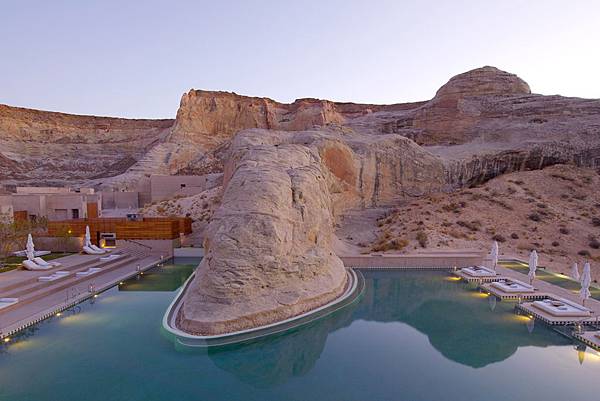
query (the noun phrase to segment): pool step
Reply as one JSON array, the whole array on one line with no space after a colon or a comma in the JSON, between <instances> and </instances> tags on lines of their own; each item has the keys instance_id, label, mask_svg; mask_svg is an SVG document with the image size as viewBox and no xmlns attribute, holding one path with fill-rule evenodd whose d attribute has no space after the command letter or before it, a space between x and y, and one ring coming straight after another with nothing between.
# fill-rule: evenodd
<instances>
[{"instance_id":1,"label":"pool step","mask_svg":"<svg viewBox=\"0 0 600 401\"><path fill-rule=\"evenodd\" d=\"M126 256L112 261L106 261L98 264L88 265L74 269L64 269L64 271L68 271L70 274L66 276L50 282L40 282L37 277L35 281L28 281L27 285L21 286L8 293L12 297L18 298L38 290L38 289L45 288L51 285L66 281L71 278L76 276L76 273L88 270L90 268L100 268L103 270L114 263L122 261L132 261L136 259ZM5 293L0 293L3 297Z\"/></svg>"},{"instance_id":2,"label":"pool step","mask_svg":"<svg viewBox=\"0 0 600 401\"><path fill-rule=\"evenodd\" d=\"M139 259L131 257L126 257L121 259L113 261L113 264L102 268L102 270L88 276L77 277L77 276L73 274L52 282L41 282L39 288L32 289L28 292L23 294L20 292L11 294L11 297L19 298L19 302L15 304L3 309L2 312L5 312L38 300L47 296L70 288L93 277L97 277L109 272L123 267ZM88 270L86 268L81 270Z\"/></svg>"},{"instance_id":3,"label":"pool step","mask_svg":"<svg viewBox=\"0 0 600 401\"><path fill-rule=\"evenodd\" d=\"M39 284L38 278L46 275L50 275L58 271L78 272L82 269L92 267L103 267L115 261L101 261L99 256L98 258L87 260L71 266L63 266L57 267L40 272L41 274L34 274L31 278L1 287L0 288L0 297L7 293L25 286ZM127 256L127 253L121 253L122 255Z\"/></svg>"}]
</instances>

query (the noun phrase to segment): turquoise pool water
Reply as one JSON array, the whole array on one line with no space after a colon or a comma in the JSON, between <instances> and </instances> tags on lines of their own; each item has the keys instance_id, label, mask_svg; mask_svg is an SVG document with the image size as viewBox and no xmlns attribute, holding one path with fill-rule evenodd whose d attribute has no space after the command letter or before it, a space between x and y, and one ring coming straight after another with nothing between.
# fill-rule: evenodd
<instances>
[{"instance_id":1,"label":"turquoise pool water","mask_svg":"<svg viewBox=\"0 0 600 401\"><path fill-rule=\"evenodd\" d=\"M449 279L447 273L418 271L406 272L365 272L366 288L360 302L331 316L290 333L250 344L217 350L180 349L161 332L161 317L176 293L171 288L190 272L190 267L171 265L104 293L92 303L86 302L77 310L44 322L0 350L0 400L22 401L71 400L179 400L451 400L568 400L598 400L597 380L600 374L600 356L593 351L575 348L571 342L542 324L532 325L526 318L514 316L510 303L494 302Z\"/></svg>"}]
</instances>

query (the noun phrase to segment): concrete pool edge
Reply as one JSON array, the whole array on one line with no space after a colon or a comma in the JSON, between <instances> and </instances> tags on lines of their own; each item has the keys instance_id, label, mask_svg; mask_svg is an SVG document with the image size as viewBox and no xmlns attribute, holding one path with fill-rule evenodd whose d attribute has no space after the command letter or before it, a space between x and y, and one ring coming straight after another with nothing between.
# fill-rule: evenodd
<instances>
[{"instance_id":1,"label":"concrete pool edge","mask_svg":"<svg viewBox=\"0 0 600 401\"><path fill-rule=\"evenodd\" d=\"M280 321L269 324L243 330L217 335L202 336L189 333L177 328L175 321L181 302L182 296L194 277L196 272L192 273L178 292L163 316L162 323L163 330L179 344L191 347L211 347L237 344L293 330L329 315L353 303L361 297L364 287L364 279L361 273L347 268L346 272L350 283L342 295L334 300L320 307L296 316Z\"/></svg>"}]
</instances>

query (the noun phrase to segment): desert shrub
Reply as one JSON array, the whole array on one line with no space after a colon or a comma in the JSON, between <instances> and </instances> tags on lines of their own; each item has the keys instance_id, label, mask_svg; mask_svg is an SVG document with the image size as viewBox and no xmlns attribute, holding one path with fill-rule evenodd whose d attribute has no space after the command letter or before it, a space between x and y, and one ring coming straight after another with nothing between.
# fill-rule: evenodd
<instances>
[{"instance_id":1,"label":"desert shrub","mask_svg":"<svg viewBox=\"0 0 600 401\"><path fill-rule=\"evenodd\" d=\"M591 224L596 227L599 227L600 225L600 218L596 217L593 217L591 220Z\"/></svg>"},{"instance_id":2,"label":"desert shrub","mask_svg":"<svg viewBox=\"0 0 600 401\"><path fill-rule=\"evenodd\" d=\"M445 221L440 224L444 227L449 227L453 225L453 223L451 222Z\"/></svg>"},{"instance_id":3,"label":"desert shrub","mask_svg":"<svg viewBox=\"0 0 600 401\"><path fill-rule=\"evenodd\" d=\"M560 227L559 231L561 234L565 234L565 235L570 233L570 231L565 227Z\"/></svg>"},{"instance_id":4,"label":"desert shrub","mask_svg":"<svg viewBox=\"0 0 600 401\"><path fill-rule=\"evenodd\" d=\"M506 241L505 237L500 234L497 234L493 236L492 239L498 242L502 243Z\"/></svg>"},{"instance_id":5,"label":"desert shrub","mask_svg":"<svg viewBox=\"0 0 600 401\"><path fill-rule=\"evenodd\" d=\"M464 202L453 203L455 202L451 203L450 203L443 206L442 209L447 212L451 212L457 214L461 213L461 208L464 208L467 204Z\"/></svg>"},{"instance_id":6,"label":"desert shrub","mask_svg":"<svg viewBox=\"0 0 600 401\"><path fill-rule=\"evenodd\" d=\"M589 257L590 255L589 251L585 250L580 250L578 253L578 255L586 257Z\"/></svg>"},{"instance_id":7,"label":"desert shrub","mask_svg":"<svg viewBox=\"0 0 600 401\"><path fill-rule=\"evenodd\" d=\"M552 246L557 247L561 244L557 241L553 241L552 244Z\"/></svg>"},{"instance_id":8,"label":"desert shrub","mask_svg":"<svg viewBox=\"0 0 600 401\"><path fill-rule=\"evenodd\" d=\"M472 231L479 231L481 227L481 222L477 220L469 222L460 220L455 223L458 225L464 227Z\"/></svg>"},{"instance_id":9,"label":"desert shrub","mask_svg":"<svg viewBox=\"0 0 600 401\"><path fill-rule=\"evenodd\" d=\"M537 213L530 213L528 216L529 219L533 221L537 222L541 221L541 216Z\"/></svg>"},{"instance_id":10,"label":"desert shrub","mask_svg":"<svg viewBox=\"0 0 600 401\"><path fill-rule=\"evenodd\" d=\"M590 248L595 249L600 249L600 241L597 240L597 239L594 239L590 240L589 244L588 244Z\"/></svg>"},{"instance_id":11,"label":"desert shrub","mask_svg":"<svg viewBox=\"0 0 600 401\"><path fill-rule=\"evenodd\" d=\"M547 208L547 205L543 203L538 203L535 205L539 208L543 209Z\"/></svg>"},{"instance_id":12,"label":"desert shrub","mask_svg":"<svg viewBox=\"0 0 600 401\"><path fill-rule=\"evenodd\" d=\"M506 192L509 194L513 194L517 192L515 188L508 186Z\"/></svg>"},{"instance_id":13,"label":"desert shrub","mask_svg":"<svg viewBox=\"0 0 600 401\"><path fill-rule=\"evenodd\" d=\"M583 194L577 194L573 195L573 198L579 200L585 200L587 197L587 195Z\"/></svg>"},{"instance_id":14,"label":"desert shrub","mask_svg":"<svg viewBox=\"0 0 600 401\"><path fill-rule=\"evenodd\" d=\"M420 231L416 233L416 238L418 242L421 247L426 248L427 246L428 240L428 236L424 231Z\"/></svg>"},{"instance_id":15,"label":"desert shrub","mask_svg":"<svg viewBox=\"0 0 600 401\"><path fill-rule=\"evenodd\" d=\"M510 237L513 239L519 239L519 237L517 233L511 233Z\"/></svg>"},{"instance_id":16,"label":"desert shrub","mask_svg":"<svg viewBox=\"0 0 600 401\"><path fill-rule=\"evenodd\" d=\"M466 238L466 235L463 233L457 230L452 229L447 233L452 237L457 239Z\"/></svg>"}]
</instances>

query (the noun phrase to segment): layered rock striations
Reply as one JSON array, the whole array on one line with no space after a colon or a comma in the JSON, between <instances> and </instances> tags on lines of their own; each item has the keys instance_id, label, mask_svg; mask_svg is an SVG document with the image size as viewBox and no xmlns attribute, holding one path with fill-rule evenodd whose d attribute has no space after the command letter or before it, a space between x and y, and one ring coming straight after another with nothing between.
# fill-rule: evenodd
<instances>
[{"instance_id":1,"label":"layered rock striations","mask_svg":"<svg viewBox=\"0 0 600 401\"><path fill-rule=\"evenodd\" d=\"M347 283L347 276L342 262L332 251L333 223L331 200L328 193L326 173L315 150L305 146L280 143L279 135L269 132L258 132L236 137L226 169L225 189L221 205L214 215L208 228L205 243L206 255L199 268L199 273L185 295L178 319L179 326L189 332L207 335L218 334L263 325L294 316L323 305L341 295Z\"/></svg>"},{"instance_id":2,"label":"layered rock striations","mask_svg":"<svg viewBox=\"0 0 600 401\"><path fill-rule=\"evenodd\" d=\"M149 149L169 132L174 120L134 120L115 118L88 116L81 116L27 109L0 105L0 166L2 170L0 179L22 182L27 181L38 182L59 181L112 176L122 173L144 156Z\"/></svg>"}]
</instances>

